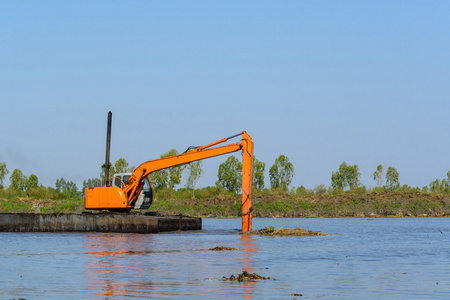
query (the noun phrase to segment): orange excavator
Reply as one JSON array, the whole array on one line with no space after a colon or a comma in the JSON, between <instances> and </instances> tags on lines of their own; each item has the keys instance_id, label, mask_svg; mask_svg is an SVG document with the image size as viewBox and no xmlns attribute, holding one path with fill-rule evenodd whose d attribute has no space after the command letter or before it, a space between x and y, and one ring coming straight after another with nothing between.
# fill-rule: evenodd
<instances>
[{"instance_id":1,"label":"orange excavator","mask_svg":"<svg viewBox=\"0 0 450 300\"><path fill-rule=\"evenodd\" d=\"M112 186L109 177L109 156L112 112L108 112L106 156L105 161L105 185L101 187L90 187L86 189L85 196L85 208L91 210L128 211L134 209L147 177L153 172L167 168L174 167L200 160L239 151L242 151L243 162L242 169L242 232L250 231L252 226L252 212L251 199L253 156L253 142L251 138L245 131L230 137L222 139L204 146L194 147L190 147L187 152L179 155L147 161L138 166L132 173L128 181L124 183L123 188ZM241 142L220 146L216 146L238 136L241 136Z\"/></svg>"}]
</instances>

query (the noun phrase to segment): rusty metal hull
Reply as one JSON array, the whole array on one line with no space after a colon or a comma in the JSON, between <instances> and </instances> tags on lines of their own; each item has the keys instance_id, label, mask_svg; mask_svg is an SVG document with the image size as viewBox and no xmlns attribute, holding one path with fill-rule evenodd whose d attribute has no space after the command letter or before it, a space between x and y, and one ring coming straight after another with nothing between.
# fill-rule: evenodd
<instances>
[{"instance_id":1,"label":"rusty metal hull","mask_svg":"<svg viewBox=\"0 0 450 300\"><path fill-rule=\"evenodd\" d=\"M183 230L202 230L202 219L184 216L152 216L131 214L111 213L87 214L45 214L23 213L2 213L0 216L0 232L99 232L122 233L153 233Z\"/></svg>"}]
</instances>

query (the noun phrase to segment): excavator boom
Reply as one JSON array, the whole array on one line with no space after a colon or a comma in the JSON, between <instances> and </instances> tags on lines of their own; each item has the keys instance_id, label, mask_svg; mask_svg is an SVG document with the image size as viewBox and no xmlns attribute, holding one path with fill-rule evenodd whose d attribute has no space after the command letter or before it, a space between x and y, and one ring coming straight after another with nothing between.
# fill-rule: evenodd
<instances>
[{"instance_id":1,"label":"excavator boom","mask_svg":"<svg viewBox=\"0 0 450 300\"><path fill-rule=\"evenodd\" d=\"M86 209L130 210L133 209L144 184L144 179L153 172L167 168L174 167L200 160L238 151L242 151L243 162L242 177L242 231L250 231L252 222L251 192L252 184L253 152L253 142L250 136L244 131L239 134L231 137L222 139L204 146L195 148L191 151L178 155L144 162L135 169L123 189L106 185L104 187L86 188L85 205ZM238 143L234 143L223 146L213 147L219 144L223 143L234 137L241 135L243 139Z\"/></svg>"}]
</instances>

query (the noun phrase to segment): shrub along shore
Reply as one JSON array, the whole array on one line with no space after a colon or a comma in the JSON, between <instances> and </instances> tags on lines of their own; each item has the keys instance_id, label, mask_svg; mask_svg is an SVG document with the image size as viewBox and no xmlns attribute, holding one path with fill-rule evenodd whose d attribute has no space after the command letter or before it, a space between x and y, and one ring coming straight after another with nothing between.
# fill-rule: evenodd
<instances>
[{"instance_id":1,"label":"shrub along shore","mask_svg":"<svg viewBox=\"0 0 450 300\"><path fill-rule=\"evenodd\" d=\"M269 190L255 191L252 196L253 214L256 218L274 218L292 217L296 218L341 217L439 217L450 216L450 194L428 193L424 192L376 191L358 194L350 191L333 194L322 194L318 195L291 193ZM204 188L195 191L195 198L190 190L182 189L177 191L169 190L164 190L156 194L154 204L150 207L149 211L157 211L162 214L173 215L181 214L191 216L214 218L235 218L241 216L241 196L212 188ZM24 196L0 193L0 213L75 213L84 211L84 201L82 197L65 197L49 199L35 199Z\"/></svg>"}]
</instances>

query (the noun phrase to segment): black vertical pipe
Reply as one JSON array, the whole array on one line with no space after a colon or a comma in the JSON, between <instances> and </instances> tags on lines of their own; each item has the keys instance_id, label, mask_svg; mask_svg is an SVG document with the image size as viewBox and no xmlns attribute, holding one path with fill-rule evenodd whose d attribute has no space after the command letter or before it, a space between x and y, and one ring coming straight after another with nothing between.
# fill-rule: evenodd
<instances>
[{"instance_id":1,"label":"black vertical pipe","mask_svg":"<svg viewBox=\"0 0 450 300\"><path fill-rule=\"evenodd\" d=\"M110 111L108 112L107 131L106 150L105 163L103 167L105 168L105 184L106 186L110 186L109 176L110 162L110 152L111 134L112 114L112 112Z\"/></svg>"}]
</instances>

